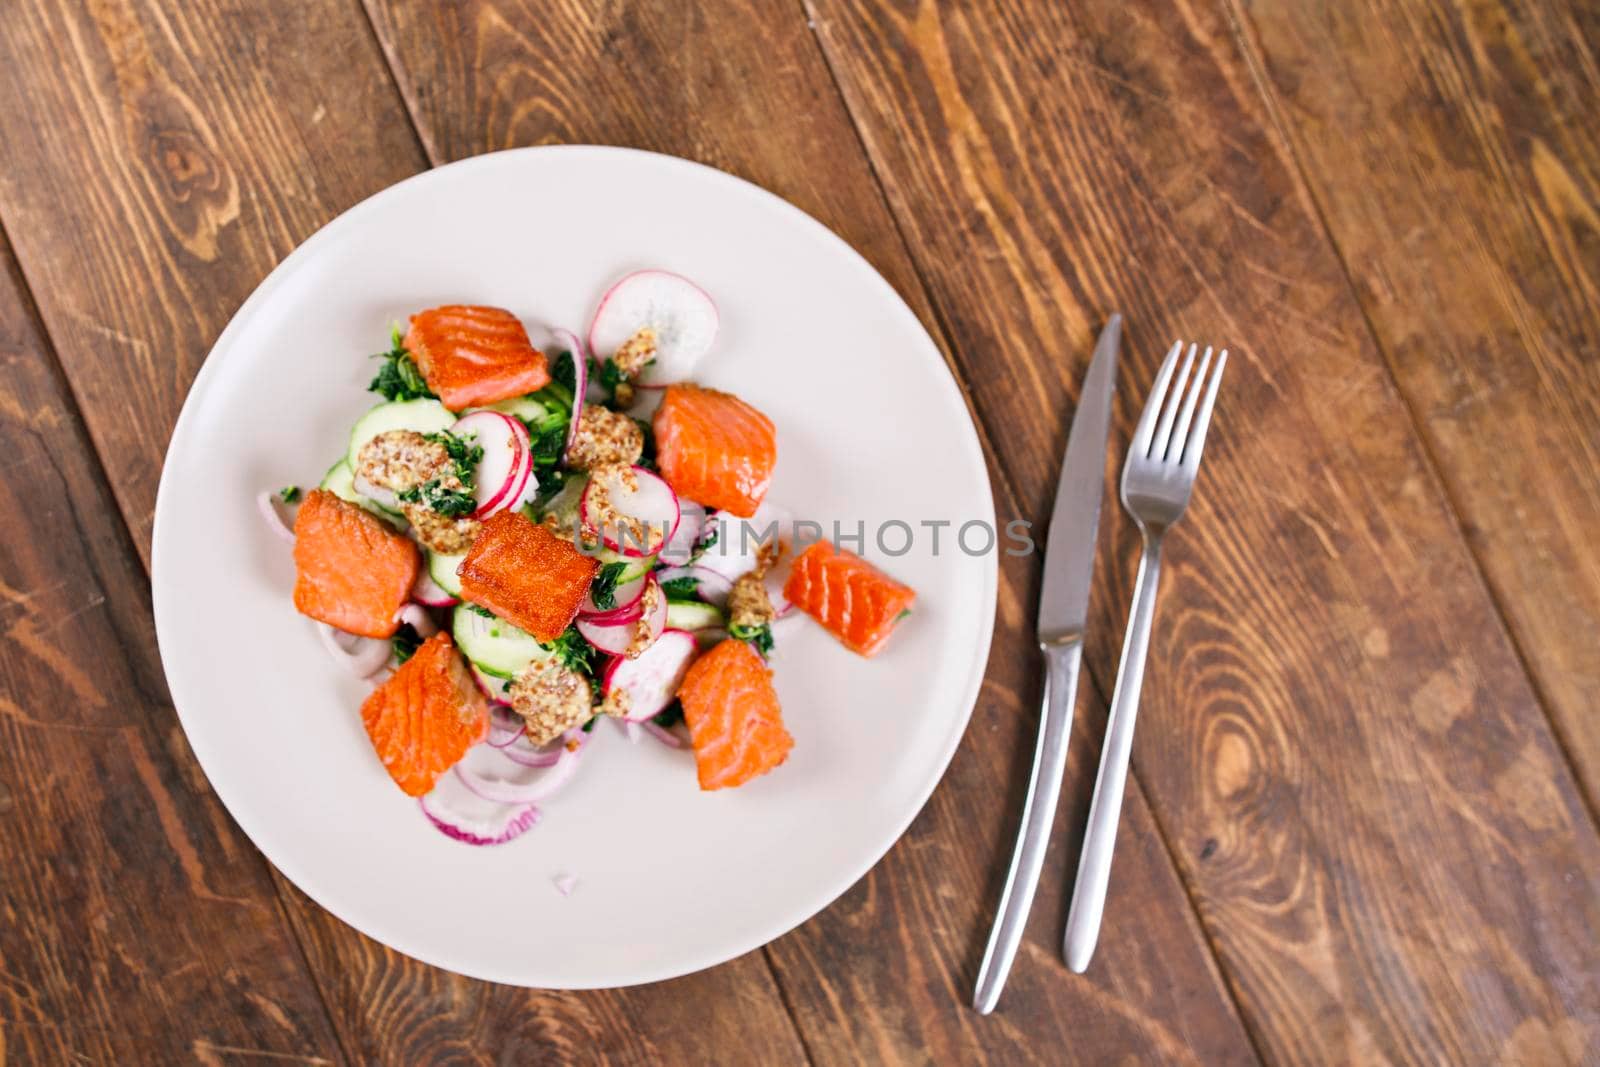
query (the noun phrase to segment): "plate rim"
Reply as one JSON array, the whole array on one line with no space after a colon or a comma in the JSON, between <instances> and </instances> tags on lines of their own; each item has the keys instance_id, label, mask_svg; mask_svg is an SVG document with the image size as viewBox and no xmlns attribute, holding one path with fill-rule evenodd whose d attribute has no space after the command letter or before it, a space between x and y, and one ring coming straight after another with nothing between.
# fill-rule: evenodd
<instances>
[{"instance_id":1,"label":"plate rim","mask_svg":"<svg viewBox=\"0 0 1600 1067\"><path fill-rule=\"evenodd\" d=\"M572 990L622 988L662 981L710 969L768 945L805 924L844 896L887 856L922 812L947 771L970 724L986 673L998 606L998 546L985 557L980 608L987 613L975 644L958 715L913 803L881 848L873 848L866 862L824 881L823 887L763 926L772 930L753 941L690 954L672 966L643 968L623 981L552 984L509 973L491 973L444 960L414 946L404 946L325 902L310 873L272 853L262 844L258 817L212 772L207 760L221 755L206 742L198 743L184 706L202 703L169 668L169 619L175 610L171 581L163 583L163 540L171 456L180 446L188 448L195 414L219 377L227 349L291 275L319 249L403 187L437 181L440 174L519 164L524 158L563 155L632 158L693 173L701 182L720 183L796 217L800 225L812 227L861 266L891 306L927 341L938 364L940 385L967 415L968 443L975 451L986 503L979 518L996 527L993 488L981 434L964 392L940 345L893 285L854 246L821 221L778 194L740 176L682 157L622 146L567 144L519 147L480 154L427 169L378 190L333 217L297 245L254 287L213 343L187 391L164 455L152 521L150 579L157 648L172 704L188 744L218 801L252 846L299 891L340 922L411 959L465 977L517 987Z\"/></svg>"}]
</instances>

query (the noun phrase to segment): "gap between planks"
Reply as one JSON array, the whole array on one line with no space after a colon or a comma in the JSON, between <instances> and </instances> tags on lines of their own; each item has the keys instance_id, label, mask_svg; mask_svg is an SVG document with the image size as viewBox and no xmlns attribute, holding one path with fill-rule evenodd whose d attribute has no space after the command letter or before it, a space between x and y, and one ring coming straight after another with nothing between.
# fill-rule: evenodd
<instances>
[{"instance_id":1,"label":"gap between planks","mask_svg":"<svg viewBox=\"0 0 1600 1067\"><path fill-rule=\"evenodd\" d=\"M956 350L955 335L946 314L937 301L919 259L914 254L899 213L895 210L877 161L869 149L856 112L849 99L819 31L818 17L808 0L797 0L813 43L856 136L857 145L870 173L880 200L935 323L952 375L965 399L985 450L994 458L994 467L1003 499L1015 514L1019 498L997 450L992 446L993 436L951 353ZM1250 1042L1252 1053L1258 1063L1266 1063L1262 1050L1262 1039L1249 1015L1242 1009L1238 987L1223 964L1216 939L1199 908L1194 887L1186 876L1168 829L1152 805L1151 816L1164 853L1175 874L1190 909L1192 922L1200 933L1210 957L1211 966L1227 993L1230 1007ZM1093 665L1086 662L1082 668L1102 706L1110 708L1109 693ZM1130 759L1130 773L1139 792L1148 797L1137 762Z\"/></svg>"},{"instance_id":2,"label":"gap between planks","mask_svg":"<svg viewBox=\"0 0 1600 1067\"><path fill-rule=\"evenodd\" d=\"M1401 403L1429 476L1447 508L1455 533L1464 547L1478 585L1493 608L1500 632L1528 683L1596 834L1600 836L1600 797L1590 793L1572 751L1571 739L1551 709L1551 701L1509 621L1505 601L1490 579L1480 551L1468 534L1459 498L1448 479L1413 399L1402 387L1393 355L1362 299L1348 258L1335 236L1325 208L1308 173L1292 131L1265 76L1264 59L1248 16L1238 5L1238 0L1222 0L1222 7L1274 131L1283 145L1296 181L1338 263L1342 275L1365 328L1381 358L1391 388ZM1518 187L1519 207L1527 211L1526 193Z\"/></svg>"},{"instance_id":3,"label":"gap between planks","mask_svg":"<svg viewBox=\"0 0 1600 1067\"><path fill-rule=\"evenodd\" d=\"M91 473L105 491L107 499L114 499L108 469L84 418L82 401L60 359L57 344L49 331L34 294L33 284L10 236L10 230L4 218L0 218L0 270L14 271L23 308L39 339L48 374L54 378L69 409L65 414L75 425L84 444ZM292 944L338 1046L338 1053L346 1065L360 1062L349 1053L348 1040L333 1014L324 985L318 976L305 945L289 915L278 873L253 844L250 850L258 860L273 890L273 899L280 920ZM111 509L116 515L110 526L121 551L133 559L149 580L150 572L138 550L130 520L121 507ZM181 779L185 773L165 746L153 749L154 758L165 760L176 778ZM121 640L128 644L127 635L121 633L115 612L107 617ZM171 704L164 693L154 702L159 705ZM0 1062L4 1061L4 1045L0 1042Z\"/></svg>"}]
</instances>

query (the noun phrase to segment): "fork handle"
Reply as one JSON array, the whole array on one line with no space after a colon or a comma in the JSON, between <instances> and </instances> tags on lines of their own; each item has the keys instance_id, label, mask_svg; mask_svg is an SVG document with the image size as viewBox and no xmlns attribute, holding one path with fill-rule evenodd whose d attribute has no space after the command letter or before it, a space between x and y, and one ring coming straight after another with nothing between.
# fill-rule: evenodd
<instances>
[{"instance_id":1,"label":"fork handle","mask_svg":"<svg viewBox=\"0 0 1600 1067\"><path fill-rule=\"evenodd\" d=\"M1106 734L1066 928L1064 954L1071 971L1084 973L1094 952L1100 930L1130 758L1135 723L1158 586L1161 557L1161 536L1147 534L1135 585L1133 603L1111 703Z\"/></svg>"},{"instance_id":2,"label":"fork handle","mask_svg":"<svg viewBox=\"0 0 1600 1067\"><path fill-rule=\"evenodd\" d=\"M1064 770L1072 722L1082 650L1081 638L1043 645L1047 669L1043 690L1040 726L1032 776L1023 809L1022 824L1012 862L1000 900L994 926L980 967L973 1005L980 1014L988 1014L995 1007L1018 948L1044 861Z\"/></svg>"}]
</instances>

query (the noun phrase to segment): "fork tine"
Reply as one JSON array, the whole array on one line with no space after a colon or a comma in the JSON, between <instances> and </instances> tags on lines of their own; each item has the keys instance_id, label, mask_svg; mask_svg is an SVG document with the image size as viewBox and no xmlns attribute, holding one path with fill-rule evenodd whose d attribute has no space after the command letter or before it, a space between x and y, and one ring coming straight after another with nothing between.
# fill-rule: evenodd
<instances>
[{"instance_id":1,"label":"fork tine","mask_svg":"<svg viewBox=\"0 0 1600 1067\"><path fill-rule=\"evenodd\" d=\"M1181 457L1198 399L1206 384L1206 375L1214 349L1209 345L1195 370L1193 381L1183 399L1182 409L1174 426L1170 446L1167 451L1152 458L1164 459L1176 463Z\"/></svg>"},{"instance_id":2,"label":"fork tine","mask_svg":"<svg viewBox=\"0 0 1600 1067\"><path fill-rule=\"evenodd\" d=\"M1162 405L1162 412L1148 456L1159 460L1165 455L1170 441L1174 419L1183 399L1185 389L1193 364L1197 345L1191 343L1174 385L1167 393Z\"/></svg>"},{"instance_id":3,"label":"fork tine","mask_svg":"<svg viewBox=\"0 0 1600 1067\"><path fill-rule=\"evenodd\" d=\"M1220 354L1211 376L1205 397L1200 407L1192 435L1186 442L1182 457L1182 465L1191 473L1197 470L1228 354L1228 350L1224 349Z\"/></svg>"},{"instance_id":4,"label":"fork tine","mask_svg":"<svg viewBox=\"0 0 1600 1067\"><path fill-rule=\"evenodd\" d=\"M1144 455L1148 454L1161 404L1183 344L1182 339L1175 341L1158 373L1134 433L1132 454Z\"/></svg>"}]
</instances>

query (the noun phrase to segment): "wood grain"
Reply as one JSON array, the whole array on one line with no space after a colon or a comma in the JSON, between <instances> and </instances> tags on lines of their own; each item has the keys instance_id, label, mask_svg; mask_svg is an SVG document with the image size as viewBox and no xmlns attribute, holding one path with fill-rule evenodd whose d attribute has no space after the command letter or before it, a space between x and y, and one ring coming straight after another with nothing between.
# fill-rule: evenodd
<instances>
[{"instance_id":1,"label":"wood grain","mask_svg":"<svg viewBox=\"0 0 1600 1067\"><path fill-rule=\"evenodd\" d=\"M104 2L0 6L0 97L29 102L29 109L0 108L0 133L17 163L0 173L0 217L18 238L18 255L86 417L136 547L147 556L154 491L168 434L192 375L234 309L280 257L341 209L427 165L363 16L353 4L247 5L166 2L138 9ZM346 1049L359 1061L408 1063L457 1058L608 1058L700 1063L712 1049L747 1046L769 1063L796 1062L804 1055L767 967L759 956L736 961L714 973L637 991L541 995L454 978L389 951L338 922L274 875ZM197 954L219 944L251 949L249 933L234 939L220 925L188 945ZM91 943L84 967L126 966ZM117 529L103 508L92 521L99 537ZM136 634L141 655L154 651L147 621ZM137 1011L133 1003L109 1007L106 1018ZM704 1013L707 1002L736 1006L736 1011Z\"/></svg>"},{"instance_id":2,"label":"wood grain","mask_svg":"<svg viewBox=\"0 0 1600 1067\"><path fill-rule=\"evenodd\" d=\"M830 1063L1020 1061L1100 1063L1124 1055L1148 1061L1237 1062L1254 1059L1170 864L1139 796L1130 812L1125 890L1147 913L1150 941L1114 935L1103 951L1117 982L1094 986L1068 977L1058 950L1065 913L1064 865L1070 842L1057 851L1041 892L1027 943L998 1016L981 1020L966 1008L1016 826L1037 717L1038 683L1030 633L1037 561L1008 561L989 675L967 739L945 781L905 839L839 903L768 949L813 1061ZM571 140L621 144L690 156L739 174L797 203L862 250L931 324L932 316L803 19L784 22L764 6L737 4L526 5L485 1L448 4L373 3L373 18L429 148L443 159L517 145ZM1063 800L1062 829L1081 825L1087 806L1085 759L1098 726L1093 712L1082 717L1075 762L1081 786ZM999 512L1014 513L998 471ZM669 69L674 77L641 80L636 72Z\"/></svg>"},{"instance_id":3,"label":"wood grain","mask_svg":"<svg viewBox=\"0 0 1600 1067\"><path fill-rule=\"evenodd\" d=\"M1129 314L1118 422L1126 435L1166 346L1177 335L1235 349L1194 506L1168 543L1168 564L1145 686L1134 762L1258 1045L1269 1060L1504 1062L1574 1059L1600 1039L1600 846L1577 789L1477 572L1283 141L1276 137L1225 10L1211 4L985 5L814 0L817 31L989 425L1008 427L995 443L1028 511L1044 512L1066 427L1042 413L1066 408L1074 366L1058 353L1087 351L1097 322L1114 307ZM1119 545L1097 590L1095 631L1121 634L1135 557L1131 524L1114 522ZM1112 928L1146 921L1127 898L1120 859L1108 904ZM1088 657L1103 688L1115 672L1115 645L1100 644ZM1090 980L1103 983L1116 970L1098 959Z\"/></svg>"},{"instance_id":4,"label":"wood grain","mask_svg":"<svg viewBox=\"0 0 1600 1067\"><path fill-rule=\"evenodd\" d=\"M1280 102L1277 115L1297 153L1361 301L1463 521L1467 537L1587 787L1591 808L1600 808L1600 646L1593 633L1600 607L1600 371L1600 147L1592 104L1600 95L1596 45L1600 14L1591 4L1511 0L1494 4L1239 5L1252 65Z\"/></svg>"},{"instance_id":5,"label":"wood grain","mask_svg":"<svg viewBox=\"0 0 1600 1067\"><path fill-rule=\"evenodd\" d=\"M211 1061L243 1054L306 1063L335 1063L340 1050L259 855L229 822L186 746L155 663L145 578L121 529L89 445L31 315L8 247L0 240L0 442L8 473L0 482L0 513L6 516L0 578L0 927L0 1063Z\"/></svg>"}]
</instances>

